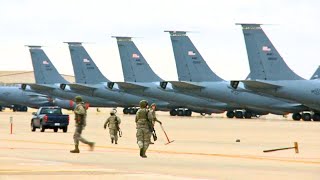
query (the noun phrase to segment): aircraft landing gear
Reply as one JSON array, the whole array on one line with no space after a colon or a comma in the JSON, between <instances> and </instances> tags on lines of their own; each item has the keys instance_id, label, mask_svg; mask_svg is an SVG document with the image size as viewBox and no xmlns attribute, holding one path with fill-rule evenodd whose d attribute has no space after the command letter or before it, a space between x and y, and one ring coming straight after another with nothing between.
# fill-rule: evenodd
<instances>
[{"instance_id":1,"label":"aircraft landing gear","mask_svg":"<svg viewBox=\"0 0 320 180\"><path fill-rule=\"evenodd\" d=\"M123 111L124 114L136 114L136 113L138 110L139 109L134 107L130 107L128 108L124 108Z\"/></svg>"},{"instance_id":2,"label":"aircraft landing gear","mask_svg":"<svg viewBox=\"0 0 320 180\"><path fill-rule=\"evenodd\" d=\"M251 119L252 115L252 113L248 111L244 112L244 118L247 119Z\"/></svg>"},{"instance_id":3,"label":"aircraft landing gear","mask_svg":"<svg viewBox=\"0 0 320 180\"><path fill-rule=\"evenodd\" d=\"M171 117L172 116L176 116L177 115L177 111L174 109L173 108L170 112Z\"/></svg>"},{"instance_id":4,"label":"aircraft landing gear","mask_svg":"<svg viewBox=\"0 0 320 180\"><path fill-rule=\"evenodd\" d=\"M173 109L170 111L170 115L173 116L177 116L175 115L180 116L191 116L192 115L192 111L188 109Z\"/></svg>"},{"instance_id":5,"label":"aircraft landing gear","mask_svg":"<svg viewBox=\"0 0 320 180\"><path fill-rule=\"evenodd\" d=\"M320 114L318 113L314 113L313 118L312 116L313 121L320 121Z\"/></svg>"},{"instance_id":6,"label":"aircraft landing gear","mask_svg":"<svg viewBox=\"0 0 320 180\"><path fill-rule=\"evenodd\" d=\"M185 116L191 116L192 115L192 111L190 110L185 110L184 113Z\"/></svg>"},{"instance_id":7,"label":"aircraft landing gear","mask_svg":"<svg viewBox=\"0 0 320 180\"><path fill-rule=\"evenodd\" d=\"M292 115L292 119L296 121L300 121L300 120L302 117L300 113L293 113Z\"/></svg>"},{"instance_id":8,"label":"aircraft landing gear","mask_svg":"<svg viewBox=\"0 0 320 180\"><path fill-rule=\"evenodd\" d=\"M305 121L311 121L312 117L310 113L303 113L302 115L302 119Z\"/></svg>"},{"instance_id":9,"label":"aircraft landing gear","mask_svg":"<svg viewBox=\"0 0 320 180\"><path fill-rule=\"evenodd\" d=\"M243 116L243 112L241 111L236 111L235 113L235 117L239 119L241 118L242 120Z\"/></svg>"},{"instance_id":10,"label":"aircraft landing gear","mask_svg":"<svg viewBox=\"0 0 320 180\"><path fill-rule=\"evenodd\" d=\"M178 116L184 116L184 111L182 110L178 110L177 113Z\"/></svg>"},{"instance_id":11,"label":"aircraft landing gear","mask_svg":"<svg viewBox=\"0 0 320 180\"><path fill-rule=\"evenodd\" d=\"M227 117L230 118L234 118L235 114L234 111L228 111L226 114Z\"/></svg>"}]
</instances>

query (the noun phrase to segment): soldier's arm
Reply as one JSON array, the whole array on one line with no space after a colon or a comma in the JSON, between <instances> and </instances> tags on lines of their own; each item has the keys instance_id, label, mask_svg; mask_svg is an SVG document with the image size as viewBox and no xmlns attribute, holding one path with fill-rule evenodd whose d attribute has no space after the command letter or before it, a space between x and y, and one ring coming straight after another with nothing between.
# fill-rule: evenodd
<instances>
[{"instance_id":1,"label":"soldier's arm","mask_svg":"<svg viewBox=\"0 0 320 180\"><path fill-rule=\"evenodd\" d=\"M139 114L140 109L139 111L138 109L138 113L137 111L135 118L135 122L137 123Z\"/></svg>"},{"instance_id":2,"label":"soldier's arm","mask_svg":"<svg viewBox=\"0 0 320 180\"><path fill-rule=\"evenodd\" d=\"M104 126L105 130L107 126L110 121L110 118L108 118L105 123Z\"/></svg>"},{"instance_id":3,"label":"soldier's arm","mask_svg":"<svg viewBox=\"0 0 320 180\"><path fill-rule=\"evenodd\" d=\"M118 124L121 124L121 120L117 115L117 118Z\"/></svg>"},{"instance_id":4,"label":"soldier's arm","mask_svg":"<svg viewBox=\"0 0 320 180\"><path fill-rule=\"evenodd\" d=\"M151 121L155 118L154 117L151 111L149 111L147 115L148 116L148 120Z\"/></svg>"}]
</instances>

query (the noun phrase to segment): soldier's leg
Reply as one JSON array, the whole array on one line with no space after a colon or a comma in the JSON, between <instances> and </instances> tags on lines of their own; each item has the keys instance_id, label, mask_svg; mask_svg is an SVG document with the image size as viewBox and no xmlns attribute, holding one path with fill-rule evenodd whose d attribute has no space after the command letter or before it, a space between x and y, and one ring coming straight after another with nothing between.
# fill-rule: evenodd
<instances>
[{"instance_id":1,"label":"soldier's leg","mask_svg":"<svg viewBox=\"0 0 320 180\"><path fill-rule=\"evenodd\" d=\"M75 132L73 137L74 139L74 141L75 145L79 145L79 141L82 131L82 127L80 126L76 126Z\"/></svg>"},{"instance_id":2,"label":"soldier's leg","mask_svg":"<svg viewBox=\"0 0 320 180\"><path fill-rule=\"evenodd\" d=\"M90 142L83 138L81 135L83 128L82 126L78 126L79 128L78 134L77 137L78 141L79 141L85 144L90 144Z\"/></svg>"},{"instance_id":3,"label":"soldier's leg","mask_svg":"<svg viewBox=\"0 0 320 180\"><path fill-rule=\"evenodd\" d=\"M114 131L115 144L117 144L118 138L118 130L114 130Z\"/></svg>"},{"instance_id":4,"label":"soldier's leg","mask_svg":"<svg viewBox=\"0 0 320 180\"><path fill-rule=\"evenodd\" d=\"M143 138L143 130L141 129L137 129L136 137L137 139L137 143L139 147L140 153L141 158L143 154L143 145L144 147Z\"/></svg>"},{"instance_id":5,"label":"soldier's leg","mask_svg":"<svg viewBox=\"0 0 320 180\"><path fill-rule=\"evenodd\" d=\"M83 138L81 135L83 128L82 126L79 126L79 130L80 128L78 135L79 133L78 138L78 140L81 142L90 146L90 147L91 152L94 148L94 144L96 143L92 142L91 142Z\"/></svg>"},{"instance_id":6,"label":"soldier's leg","mask_svg":"<svg viewBox=\"0 0 320 180\"><path fill-rule=\"evenodd\" d=\"M150 142L151 134L149 130L150 129L144 129L143 132L144 137L143 135L144 140L142 153L142 157L146 158L147 156L146 157L146 152L149 146Z\"/></svg>"},{"instance_id":7,"label":"soldier's leg","mask_svg":"<svg viewBox=\"0 0 320 180\"><path fill-rule=\"evenodd\" d=\"M70 151L72 153L80 153L79 146L79 139L82 129L78 126L76 126L75 132L73 137L75 145L75 149Z\"/></svg>"},{"instance_id":8,"label":"soldier's leg","mask_svg":"<svg viewBox=\"0 0 320 180\"><path fill-rule=\"evenodd\" d=\"M114 141L114 133L113 129L109 128L109 132L111 140L111 143L115 142Z\"/></svg>"}]
</instances>

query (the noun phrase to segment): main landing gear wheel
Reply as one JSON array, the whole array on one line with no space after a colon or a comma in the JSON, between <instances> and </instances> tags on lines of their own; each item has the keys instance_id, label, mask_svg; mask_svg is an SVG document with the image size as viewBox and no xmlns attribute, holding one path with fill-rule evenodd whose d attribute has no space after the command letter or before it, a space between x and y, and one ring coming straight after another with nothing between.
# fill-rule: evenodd
<instances>
[{"instance_id":1,"label":"main landing gear wheel","mask_svg":"<svg viewBox=\"0 0 320 180\"><path fill-rule=\"evenodd\" d=\"M320 114L319 113L315 113L312 118L313 118L313 121L320 121Z\"/></svg>"},{"instance_id":2,"label":"main landing gear wheel","mask_svg":"<svg viewBox=\"0 0 320 180\"><path fill-rule=\"evenodd\" d=\"M124 114L128 114L129 113L128 108L124 108L123 111Z\"/></svg>"},{"instance_id":3,"label":"main landing gear wheel","mask_svg":"<svg viewBox=\"0 0 320 180\"><path fill-rule=\"evenodd\" d=\"M236 111L235 113L235 117L240 119L241 118L242 120L243 116L243 112L241 111Z\"/></svg>"},{"instance_id":4,"label":"main landing gear wheel","mask_svg":"<svg viewBox=\"0 0 320 180\"><path fill-rule=\"evenodd\" d=\"M312 118L310 113L303 113L302 115L302 119L305 121L311 121Z\"/></svg>"},{"instance_id":5,"label":"main landing gear wheel","mask_svg":"<svg viewBox=\"0 0 320 180\"><path fill-rule=\"evenodd\" d=\"M178 116L183 116L184 114L183 110L178 110L177 113Z\"/></svg>"},{"instance_id":6,"label":"main landing gear wheel","mask_svg":"<svg viewBox=\"0 0 320 180\"><path fill-rule=\"evenodd\" d=\"M252 115L252 113L250 112L245 112L244 114L244 118L247 119L251 119Z\"/></svg>"},{"instance_id":7,"label":"main landing gear wheel","mask_svg":"<svg viewBox=\"0 0 320 180\"><path fill-rule=\"evenodd\" d=\"M192 111L190 110L185 110L184 115L187 116L191 116L192 115Z\"/></svg>"},{"instance_id":8,"label":"main landing gear wheel","mask_svg":"<svg viewBox=\"0 0 320 180\"><path fill-rule=\"evenodd\" d=\"M234 118L235 114L233 111L228 111L226 114L227 117L230 118Z\"/></svg>"},{"instance_id":9,"label":"main landing gear wheel","mask_svg":"<svg viewBox=\"0 0 320 180\"><path fill-rule=\"evenodd\" d=\"M302 117L300 113L293 113L292 115L292 119L296 121L300 121L300 120Z\"/></svg>"},{"instance_id":10,"label":"main landing gear wheel","mask_svg":"<svg viewBox=\"0 0 320 180\"><path fill-rule=\"evenodd\" d=\"M170 111L170 115L172 116L176 116L177 115L177 111L173 109L173 110Z\"/></svg>"}]
</instances>

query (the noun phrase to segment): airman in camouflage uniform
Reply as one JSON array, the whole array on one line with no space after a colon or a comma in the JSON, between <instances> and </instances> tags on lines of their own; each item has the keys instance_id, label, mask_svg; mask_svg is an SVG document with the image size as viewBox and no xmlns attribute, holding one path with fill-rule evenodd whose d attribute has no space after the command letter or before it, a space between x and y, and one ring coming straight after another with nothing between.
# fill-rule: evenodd
<instances>
[{"instance_id":1,"label":"airman in camouflage uniform","mask_svg":"<svg viewBox=\"0 0 320 180\"><path fill-rule=\"evenodd\" d=\"M154 142L156 140L156 136L154 128L155 122L157 122L162 125L162 122L157 119L155 111L156 111L156 104L154 103L152 103L149 109L149 110L152 114L153 117L152 122L152 127L154 131L153 134L154 132L153 136L155 136L154 138ZM150 144L155 144L152 142L150 142Z\"/></svg>"},{"instance_id":2,"label":"airman in camouflage uniform","mask_svg":"<svg viewBox=\"0 0 320 180\"><path fill-rule=\"evenodd\" d=\"M155 113L156 109L156 104L154 103L152 103L149 110L152 114L153 118L152 121L153 126L155 123L156 122L157 122L162 125L162 122L158 120Z\"/></svg>"},{"instance_id":3,"label":"airman in camouflage uniform","mask_svg":"<svg viewBox=\"0 0 320 180\"><path fill-rule=\"evenodd\" d=\"M90 150L93 150L94 146L94 142L90 142L85 139L82 137L81 136L82 131L86 125L86 118L87 114L86 109L84 102L82 102L82 100L81 96L76 96L75 99L76 104L77 104L74 110L75 116L76 127L75 131L74 136L73 135L75 145L75 149L70 151L72 153L80 153L79 146L79 141L81 141L81 142L89 145L90 146Z\"/></svg>"},{"instance_id":4,"label":"airman in camouflage uniform","mask_svg":"<svg viewBox=\"0 0 320 180\"><path fill-rule=\"evenodd\" d=\"M109 128L109 132L111 139L111 143L115 142L115 144L117 144L118 138L118 132L120 129L119 124L120 126L121 120L117 115L116 117L116 113L115 110L111 110L110 112L110 116L106 121L104 125L104 129L106 129L107 125Z\"/></svg>"},{"instance_id":5,"label":"airman in camouflage uniform","mask_svg":"<svg viewBox=\"0 0 320 180\"><path fill-rule=\"evenodd\" d=\"M135 120L136 124L137 134L136 132L137 143L139 147L140 151L140 155L142 158L146 158L146 152L148 148L150 143L151 133L150 128L152 125L152 118L153 120L152 114L147 108L148 102L145 100L141 100L139 104L140 105L140 109L137 111Z\"/></svg>"}]
</instances>

